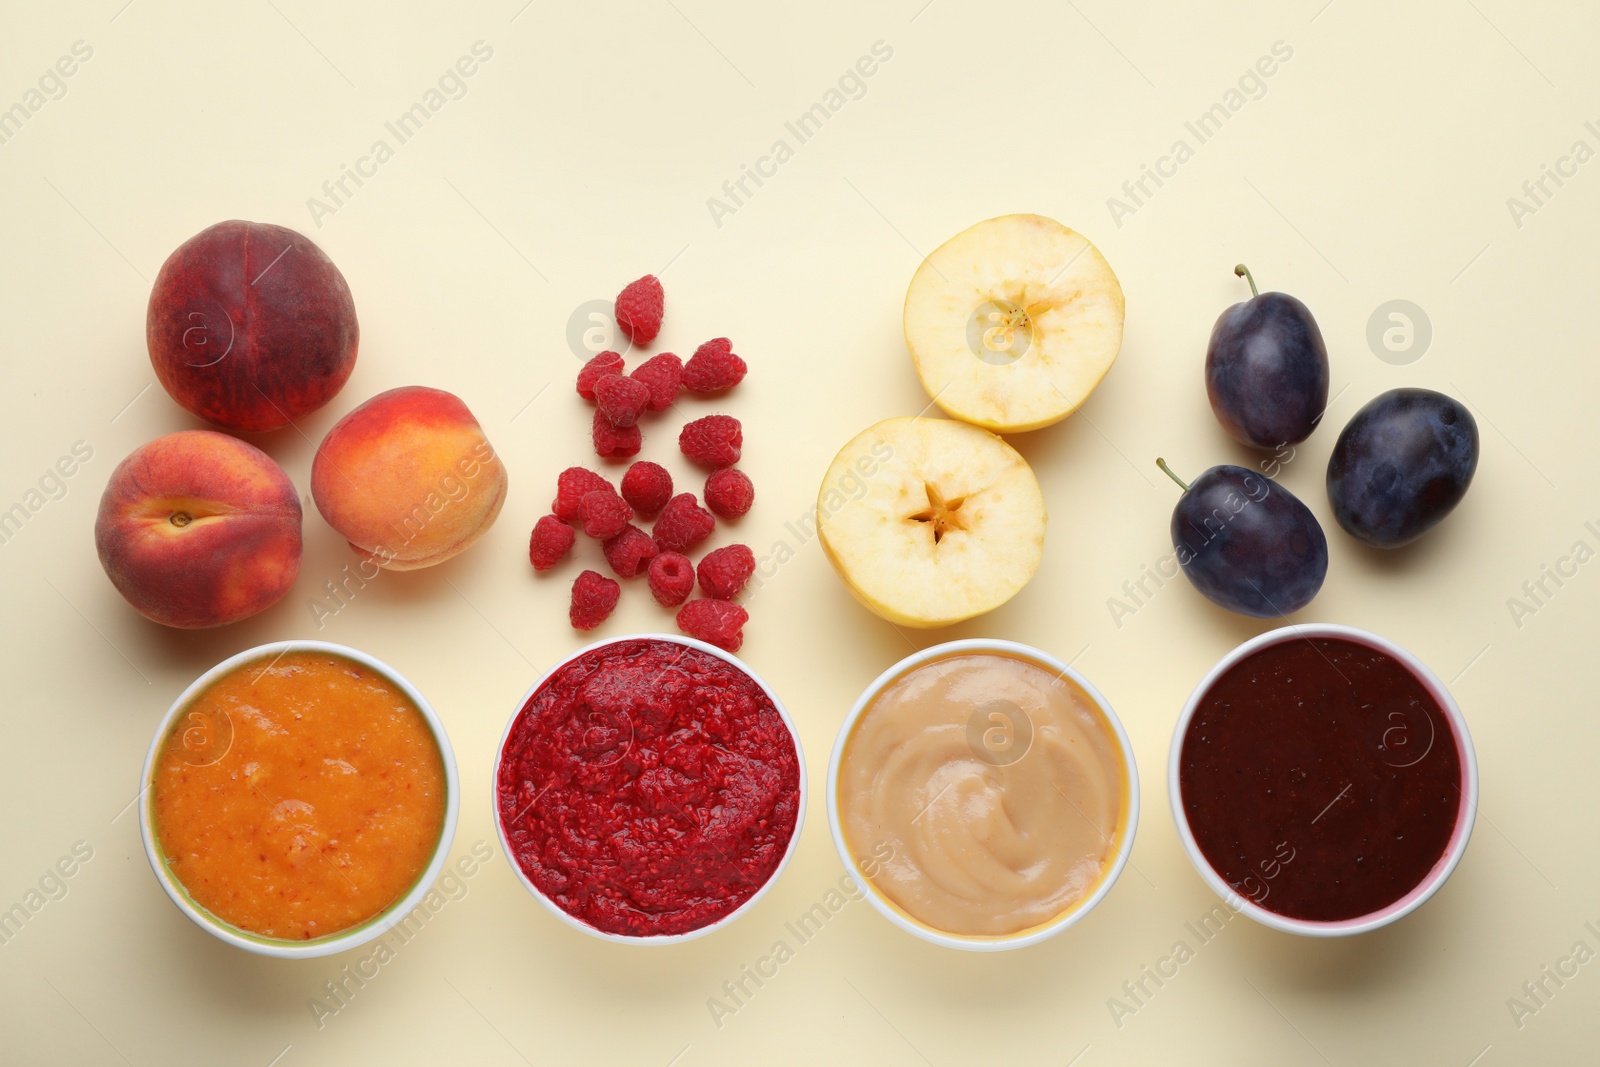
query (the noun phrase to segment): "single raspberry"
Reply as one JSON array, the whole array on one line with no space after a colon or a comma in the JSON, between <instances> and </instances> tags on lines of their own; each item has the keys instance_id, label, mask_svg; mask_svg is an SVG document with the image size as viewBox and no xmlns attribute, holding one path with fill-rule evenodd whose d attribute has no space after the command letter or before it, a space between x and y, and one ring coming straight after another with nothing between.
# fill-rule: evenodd
<instances>
[{"instance_id":1,"label":"single raspberry","mask_svg":"<svg viewBox=\"0 0 1600 1067\"><path fill-rule=\"evenodd\" d=\"M615 581L604 576L593 570L584 570L573 583L569 618L571 625L576 629L585 631L590 630L601 624L613 611L620 597L620 585Z\"/></svg>"},{"instance_id":2,"label":"single raspberry","mask_svg":"<svg viewBox=\"0 0 1600 1067\"><path fill-rule=\"evenodd\" d=\"M702 559L697 568L699 585L706 596L717 600L732 600L741 592L754 572L756 563L752 550L743 544L735 544L713 550Z\"/></svg>"},{"instance_id":3,"label":"single raspberry","mask_svg":"<svg viewBox=\"0 0 1600 1067\"><path fill-rule=\"evenodd\" d=\"M572 467L565 470L558 476L556 496L551 505L551 510L558 519L569 524L582 523L582 499L587 493L598 490L612 490L611 483L601 475L583 467Z\"/></svg>"},{"instance_id":4,"label":"single raspberry","mask_svg":"<svg viewBox=\"0 0 1600 1067\"><path fill-rule=\"evenodd\" d=\"M653 538L638 527L630 524L619 533L604 542L602 548L608 562L618 577L631 578L637 575L646 562L656 557L660 550Z\"/></svg>"},{"instance_id":5,"label":"single raspberry","mask_svg":"<svg viewBox=\"0 0 1600 1067\"><path fill-rule=\"evenodd\" d=\"M662 412L675 403L681 390L684 369L682 361L674 353L661 353L644 362L632 372L632 377L642 382L649 388L651 396L649 407L651 411Z\"/></svg>"},{"instance_id":6,"label":"single raspberry","mask_svg":"<svg viewBox=\"0 0 1600 1067\"><path fill-rule=\"evenodd\" d=\"M712 469L732 466L739 461L742 447L742 428L738 419L727 415L708 415L687 423L680 432L680 450L692 461Z\"/></svg>"},{"instance_id":7,"label":"single raspberry","mask_svg":"<svg viewBox=\"0 0 1600 1067\"><path fill-rule=\"evenodd\" d=\"M580 370L577 377L577 393L586 400L592 401L596 399L594 389L595 385L600 378L609 374L621 374L624 366L623 356L613 351L604 351L589 360Z\"/></svg>"},{"instance_id":8,"label":"single raspberry","mask_svg":"<svg viewBox=\"0 0 1600 1067\"><path fill-rule=\"evenodd\" d=\"M748 612L743 608L727 601L712 599L700 599L688 602L679 611L675 619L679 629L690 636L717 646L731 653L737 652L742 643L742 627L748 619Z\"/></svg>"},{"instance_id":9,"label":"single raspberry","mask_svg":"<svg viewBox=\"0 0 1600 1067\"><path fill-rule=\"evenodd\" d=\"M564 557L574 544L576 537L575 529L552 514L544 516L534 525L530 539L530 561L537 572L551 569Z\"/></svg>"},{"instance_id":10,"label":"single raspberry","mask_svg":"<svg viewBox=\"0 0 1600 1067\"><path fill-rule=\"evenodd\" d=\"M688 558L681 553L664 551L651 560L648 570L648 582L654 598L664 607L675 607L683 603L694 589L696 579L694 566Z\"/></svg>"},{"instance_id":11,"label":"single raspberry","mask_svg":"<svg viewBox=\"0 0 1600 1067\"><path fill-rule=\"evenodd\" d=\"M637 425L626 427L614 427L599 410L595 412L592 428L592 437L596 453L603 458L628 458L638 454L642 445L642 434Z\"/></svg>"},{"instance_id":12,"label":"single raspberry","mask_svg":"<svg viewBox=\"0 0 1600 1067\"><path fill-rule=\"evenodd\" d=\"M683 386L696 393L709 394L726 391L739 383L747 374L747 365L740 357L732 352L731 341L725 337L719 337L700 345L684 367Z\"/></svg>"},{"instance_id":13,"label":"single raspberry","mask_svg":"<svg viewBox=\"0 0 1600 1067\"><path fill-rule=\"evenodd\" d=\"M658 335L664 315L664 294L660 281L652 275L646 275L626 285L615 300L615 319L620 330L637 344L646 345Z\"/></svg>"},{"instance_id":14,"label":"single raspberry","mask_svg":"<svg viewBox=\"0 0 1600 1067\"><path fill-rule=\"evenodd\" d=\"M659 513L673 495L673 483L670 473L659 464L649 461L637 461L628 468L621 481L621 493L623 498L640 516L653 517Z\"/></svg>"},{"instance_id":15,"label":"single raspberry","mask_svg":"<svg viewBox=\"0 0 1600 1067\"><path fill-rule=\"evenodd\" d=\"M747 475L737 469L729 467L715 471L707 478L704 489L704 499L707 507L720 518L731 520L744 515L750 510L754 499L753 485Z\"/></svg>"},{"instance_id":16,"label":"single raspberry","mask_svg":"<svg viewBox=\"0 0 1600 1067\"><path fill-rule=\"evenodd\" d=\"M602 540L615 536L628 526L633 516L633 511L624 499L608 486L604 489L594 491L585 495L582 502L582 524L584 533L591 537Z\"/></svg>"},{"instance_id":17,"label":"single raspberry","mask_svg":"<svg viewBox=\"0 0 1600 1067\"><path fill-rule=\"evenodd\" d=\"M683 493L670 498L653 527L654 538L663 551L688 552L705 540L715 529L715 520L711 513L700 507L693 494Z\"/></svg>"},{"instance_id":18,"label":"single raspberry","mask_svg":"<svg viewBox=\"0 0 1600 1067\"><path fill-rule=\"evenodd\" d=\"M645 383L619 374L608 374L598 379L594 385L594 396L600 412L612 426L620 428L632 427L651 401L651 391Z\"/></svg>"}]
</instances>

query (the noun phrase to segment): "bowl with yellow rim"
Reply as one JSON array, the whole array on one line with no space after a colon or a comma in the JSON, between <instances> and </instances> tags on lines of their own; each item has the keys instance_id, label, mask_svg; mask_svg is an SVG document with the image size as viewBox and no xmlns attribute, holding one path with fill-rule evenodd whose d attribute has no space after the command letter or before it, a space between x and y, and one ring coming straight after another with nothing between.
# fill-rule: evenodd
<instances>
[{"instance_id":1,"label":"bowl with yellow rim","mask_svg":"<svg viewBox=\"0 0 1600 1067\"><path fill-rule=\"evenodd\" d=\"M976 639L939 644L907 657L886 670L863 691L842 724L829 763L826 798L830 829L837 852L876 911L902 930L931 943L970 952L1025 948L1058 935L1082 919L1107 895L1129 860L1139 813L1139 779L1131 742L1109 701L1077 670L1039 648L1004 640Z\"/></svg>"}]
</instances>

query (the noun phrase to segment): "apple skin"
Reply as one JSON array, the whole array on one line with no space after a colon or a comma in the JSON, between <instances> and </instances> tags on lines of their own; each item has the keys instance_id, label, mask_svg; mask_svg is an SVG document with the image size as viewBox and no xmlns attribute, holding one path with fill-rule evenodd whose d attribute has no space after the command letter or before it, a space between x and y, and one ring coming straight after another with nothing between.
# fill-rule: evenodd
<instances>
[{"instance_id":1,"label":"apple skin","mask_svg":"<svg viewBox=\"0 0 1600 1067\"><path fill-rule=\"evenodd\" d=\"M306 237L283 226L235 220L215 224L183 243L165 260L152 289L147 312L147 346L157 377L176 402L198 417L230 430L248 432L273 431L323 406L342 388L355 366L360 332L347 282L332 261Z\"/></svg>"},{"instance_id":2,"label":"apple skin","mask_svg":"<svg viewBox=\"0 0 1600 1067\"><path fill-rule=\"evenodd\" d=\"M311 492L319 512L359 555L389 570L414 570L435 565L465 550L490 527L501 510L507 491L506 470L465 403L448 391L410 385L376 395L346 415L324 437L313 460Z\"/></svg>"},{"instance_id":3,"label":"apple skin","mask_svg":"<svg viewBox=\"0 0 1600 1067\"><path fill-rule=\"evenodd\" d=\"M214 431L198 430L172 433L141 446L114 469L100 502L95 528L96 547L103 567L115 587L142 615L164 625L192 630L224 625L260 612L280 600L296 581L302 554L302 511L298 494L285 472L266 453L234 437Z\"/></svg>"}]
</instances>

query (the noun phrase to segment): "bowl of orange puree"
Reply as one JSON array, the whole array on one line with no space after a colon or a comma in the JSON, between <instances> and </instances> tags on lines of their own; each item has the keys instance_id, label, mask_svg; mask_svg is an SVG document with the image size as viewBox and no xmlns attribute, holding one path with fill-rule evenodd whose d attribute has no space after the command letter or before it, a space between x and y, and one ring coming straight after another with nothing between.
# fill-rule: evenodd
<instances>
[{"instance_id":1,"label":"bowl of orange puree","mask_svg":"<svg viewBox=\"0 0 1600 1067\"><path fill-rule=\"evenodd\" d=\"M424 696L393 668L360 651L336 644L301 640L262 645L234 655L201 675L174 702L156 731L144 765L140 810L143 845L159 883L180 910L205 931L230 944L271 957L313 957L348 950L385 934L421 904L447 857L458 814L459 784L454 756L442 724Z\"/></svg>"}]
</instances>

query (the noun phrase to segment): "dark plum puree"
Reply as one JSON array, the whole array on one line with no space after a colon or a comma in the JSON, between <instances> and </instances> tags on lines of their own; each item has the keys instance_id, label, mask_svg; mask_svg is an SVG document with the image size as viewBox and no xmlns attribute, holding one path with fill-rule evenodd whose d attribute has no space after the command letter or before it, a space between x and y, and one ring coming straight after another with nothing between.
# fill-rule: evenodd
<instances>
[{"instance_id":1,"label":"dark plum puree","mask_svg":"<svg viewBox=\"0 0 1600 1067\"><path fill-rule=\"evenodd\" d=\"M1212 867L1242 897L1283 916L1310 921L1343 921L1375 913L1403 898L1425 880L1448 849L1462 805L1462 757L1446 714L1419 679L1401 661L1368 645L1341 638L1317 637L1285 641L1254 651L1219 676L1202 698L1185 732L1180 759L1180 792L1184 812L1200 850Z\"/></svg>"},{"instance_id":2,"label":"dark plum puree","mask_svg":"<svg viewBox=\"0 0 1600 1067\"><path fill-rule=\"evenodd\" d=\"M781 863L797 826L800 766L793 736L768 694L750 675L715 655L671 641L639 639L619 641L590 651L557 670L529 699L507 733L496 783L497 812L514 860L534 885L564 912L601 931L628 936L673 935L701 929L734 911L763 887Z\"/></svg>"}]
</instances>

